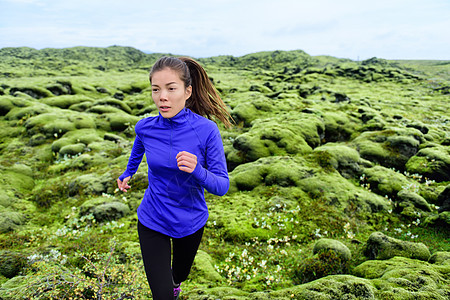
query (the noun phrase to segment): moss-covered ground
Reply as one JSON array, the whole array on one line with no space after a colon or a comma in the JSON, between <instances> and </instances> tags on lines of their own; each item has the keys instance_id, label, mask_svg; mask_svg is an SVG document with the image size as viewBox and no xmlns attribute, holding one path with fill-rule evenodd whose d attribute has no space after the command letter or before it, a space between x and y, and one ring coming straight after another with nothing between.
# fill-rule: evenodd
<instances>
[{"instance_id":1,"label":"moss-covered ground","mask_svg":"<svg viewBox=\"0 0 450 300\"><path fill-rule=\"evenodd\" d=\"M450 61L389 61L375 58L360 62L329 57L312 57L301 51L256 53L240 57L223 56L200 59L227 106L236 123L230 130L220 126L232 184L226 196L219 197L206 193L210 214L203 240L189 279L183 285L183 299L448 299L450 295L450 130ZM156 114L148 81L148 70L160 54L146 54L129 47L89 48L78 47L65 49L0 48L0 180L3 191L0 196L0 299L151 299L142 265L136 228L136 211L147 185L146 165L142 164L131 182L132 188L128 193L119 193L115 180L125 169L134 136L134 125L139 119ZM320 251L315 243L321 239Z\"/></svg>"}]
</instances>

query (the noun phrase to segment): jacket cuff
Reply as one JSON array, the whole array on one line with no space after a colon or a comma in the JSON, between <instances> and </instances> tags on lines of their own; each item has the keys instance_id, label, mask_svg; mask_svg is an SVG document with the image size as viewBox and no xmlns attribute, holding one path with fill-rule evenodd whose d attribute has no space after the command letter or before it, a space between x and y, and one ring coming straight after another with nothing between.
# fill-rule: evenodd
<instances>
[{"instance_id":1,"label":"jacket cuff","mask_svg":"<svg viewBox=\"0 0 450 300\"><path fill-rule=\"evenodd\" d=\"M207 174L206 169L202 167L198 162L192 174L196 180L201 181L199 182L204 182L206 180Z\"/></svg>"},{"instance_id":2,"label":"jacket cuff","mask_svg":"<svg viewBox=\"0 0 450 300\"><path fill-rule=\"evenodd\" d=\"M120 175L118 179L122 181L123 181L123 179L129 176L132 176L128 171L127 169L122 175Z\"/></svg>"}]
</instances>

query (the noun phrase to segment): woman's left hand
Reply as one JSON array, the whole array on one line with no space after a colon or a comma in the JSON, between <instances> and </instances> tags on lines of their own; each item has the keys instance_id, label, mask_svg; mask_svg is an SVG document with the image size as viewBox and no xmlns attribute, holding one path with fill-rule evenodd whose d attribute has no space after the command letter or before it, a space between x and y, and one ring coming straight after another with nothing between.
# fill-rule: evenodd
<instances>
[{"instance_id":1,"label":"woman's left hand","mask_svg":"<svg viewBox=\"0 0 450 300\"><path fill-rule=\"evenodd\" d=\"M178 153L176 157L177 161L177 165L180 170L188 173L192 173L194 170L197 164L197 159L196 155L190 153L185 151L183 151Z\"/></svg>"}]
</instances>

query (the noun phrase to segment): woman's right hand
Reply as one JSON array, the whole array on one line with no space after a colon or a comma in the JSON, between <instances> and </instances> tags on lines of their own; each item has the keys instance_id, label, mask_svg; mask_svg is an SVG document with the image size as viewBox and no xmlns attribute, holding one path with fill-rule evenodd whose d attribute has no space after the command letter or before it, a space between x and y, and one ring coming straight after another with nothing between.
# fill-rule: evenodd
<instances>
[{"instance_id":1,"label":"woman's right hand","mask_svg":"<svg viewBox=\"0 0 450 300\"><path fill-rule=\"evenodd\" d=\"M128 184L129 179L130 181L131 176L127 176L129 177L124 178L122 182L118 177L117 182L119 189L120 190L124 192L128 192L126 191L131 187Z\"/></svg>"}]
</instances>

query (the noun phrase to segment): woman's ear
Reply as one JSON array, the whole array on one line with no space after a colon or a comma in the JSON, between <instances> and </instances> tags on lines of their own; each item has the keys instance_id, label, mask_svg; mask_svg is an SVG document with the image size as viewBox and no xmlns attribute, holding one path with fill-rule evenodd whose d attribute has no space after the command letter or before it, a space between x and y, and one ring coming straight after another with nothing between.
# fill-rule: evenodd
<instances>
[{"instance_id":1,"label":"woman's ear","mask_svg":"<svg viewBox=\"0 0 450 300\"><path fill-rule=\"evenodd\" d=\"M185 91L185 96L186 94L185 98L186 100L190 98L192 94L192 87L191 85L187 87Z\"/></svg>"}]
</instances>

